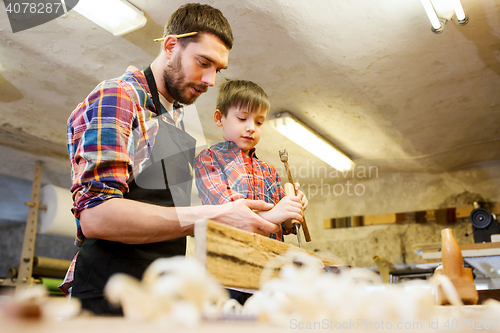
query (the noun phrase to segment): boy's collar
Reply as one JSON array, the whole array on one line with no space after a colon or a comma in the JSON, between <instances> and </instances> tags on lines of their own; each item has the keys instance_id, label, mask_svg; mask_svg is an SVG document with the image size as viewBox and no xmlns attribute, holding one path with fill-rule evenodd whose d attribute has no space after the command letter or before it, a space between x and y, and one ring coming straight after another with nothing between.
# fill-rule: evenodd
<instances>
[{"instance_id":1,"label":"boy's collar","mask_svg":"<svg viewBox=\"0 0 500 333\"><path fill-rule=\"evenodd\" d=\"M226 149L227 151L231 151L235 153L239 153L239 152L243 153L243 151L241 149L235 142L231 141L225 141L224 144L226 145ZM254 158L258 158L257 157L255 153L256 149L254 146L249 152L249 156Z\"/></svg>"}]
</instances>

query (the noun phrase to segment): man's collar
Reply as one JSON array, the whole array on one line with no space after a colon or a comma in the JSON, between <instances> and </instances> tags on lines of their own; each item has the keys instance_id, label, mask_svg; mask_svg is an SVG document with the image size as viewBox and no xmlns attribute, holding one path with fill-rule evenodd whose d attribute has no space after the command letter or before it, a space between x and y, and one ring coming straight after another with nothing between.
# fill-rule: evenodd
<instances>
[{"instance_id":1,"label":"man's collar","mask_svg":"<svg viewBox=\"0 0 500 333\"><path fill-rule=\"evenodd\" d=\"M170 103L160 92L159 94L159 98L161 103L165 108L167 112L171 113L173 110L173 103Z\"/></svg>"}]
</instances>

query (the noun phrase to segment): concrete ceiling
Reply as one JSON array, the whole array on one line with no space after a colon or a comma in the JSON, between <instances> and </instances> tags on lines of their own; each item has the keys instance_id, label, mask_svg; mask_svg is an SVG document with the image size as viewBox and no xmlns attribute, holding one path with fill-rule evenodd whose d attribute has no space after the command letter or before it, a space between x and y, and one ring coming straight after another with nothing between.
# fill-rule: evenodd
<instances>
[{"instance_id":1,"label":"concrete ceiling","mask_svg":"<svg viewBox=\"0 0 500 333\"><path fill-rule=\"evenodd\" d=\"M381 174L407 172L437 174L500 161L500 2L493 0L461 0L470 21L465 27L449 21L442 35L433 34L420 0L364 0L342 1L318 0L214 0L206 2L222 10L231 23L236 43L230 53L229 68L218 76L217 85L226 77L253 80L264 88L272 101L271 113L288 110L351 156L358 167L376 166ZM70 168L66 152L66 122L70 113L100 81L121 75L130 64L142 69L153 60L160 49L151 39L162 36L163 26L172 12L186 1L130 0L148 15L148 24L142 29L118 38L73 11L66 16L22 32L12 33L4 7L0 5L0 174L31 180L36 159L44 160L44 181L61 186L70 187ZM287 148L294 168L325 166L323 162L266 126L258 150L258 157L276 166L280 164L277 150ZM206 138L217 142L221 137L212 117L215 106L216 88L212 88L195 102ZM312 175L303 182L312 182L316 178Z\"/></svg>"}]
</instances>

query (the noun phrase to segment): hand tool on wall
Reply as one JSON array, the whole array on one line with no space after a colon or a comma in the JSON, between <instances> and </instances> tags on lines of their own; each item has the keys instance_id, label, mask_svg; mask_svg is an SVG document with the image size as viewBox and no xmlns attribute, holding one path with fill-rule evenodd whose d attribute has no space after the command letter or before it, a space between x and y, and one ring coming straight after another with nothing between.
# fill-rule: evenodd
<instances>
[{"instance_id":1,"label":"hand tool on wall","mask_svg":"<svg viewBox=\"0 0 500 333\"><path fill-rule=\"evenodd\" d=\"M297 191L295 189L295 182L294 182L292 174L289 167L288 160L288 154L286 149L284 149L279 151L279 155L281 160L284 164L285 168L288 178L289 184L290 182L293 186L293 191L294 195L297 195ZM304 234L304 235L306 242L310 242L311 238L306 221L304 214L303 216L303 222L301 223ZM298 234L298 229L297 231L297 236Z\"/></svg>"}]
</instances>

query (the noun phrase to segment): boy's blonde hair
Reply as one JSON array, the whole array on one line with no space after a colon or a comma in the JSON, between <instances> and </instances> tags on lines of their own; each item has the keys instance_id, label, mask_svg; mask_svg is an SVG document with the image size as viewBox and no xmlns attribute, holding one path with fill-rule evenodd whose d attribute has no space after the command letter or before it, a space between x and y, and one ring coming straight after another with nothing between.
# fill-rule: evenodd
<instances>
[{"instance_id":1,"label":"boy's blonde hair","mask_svg":"<svg viewBox=\"0 0 500 333\"><path fill-rule=\"evenodd\" d=\"M252 113L262 109L269 111L270 107L270 102L268 97L262 88L253 82L245 80L229 80L222 84L218 92L216 108L220 110L223 116L227 117L228 110L232 107L237 107L241 109L245 109Z\"/></svg>"}]
</instances>

